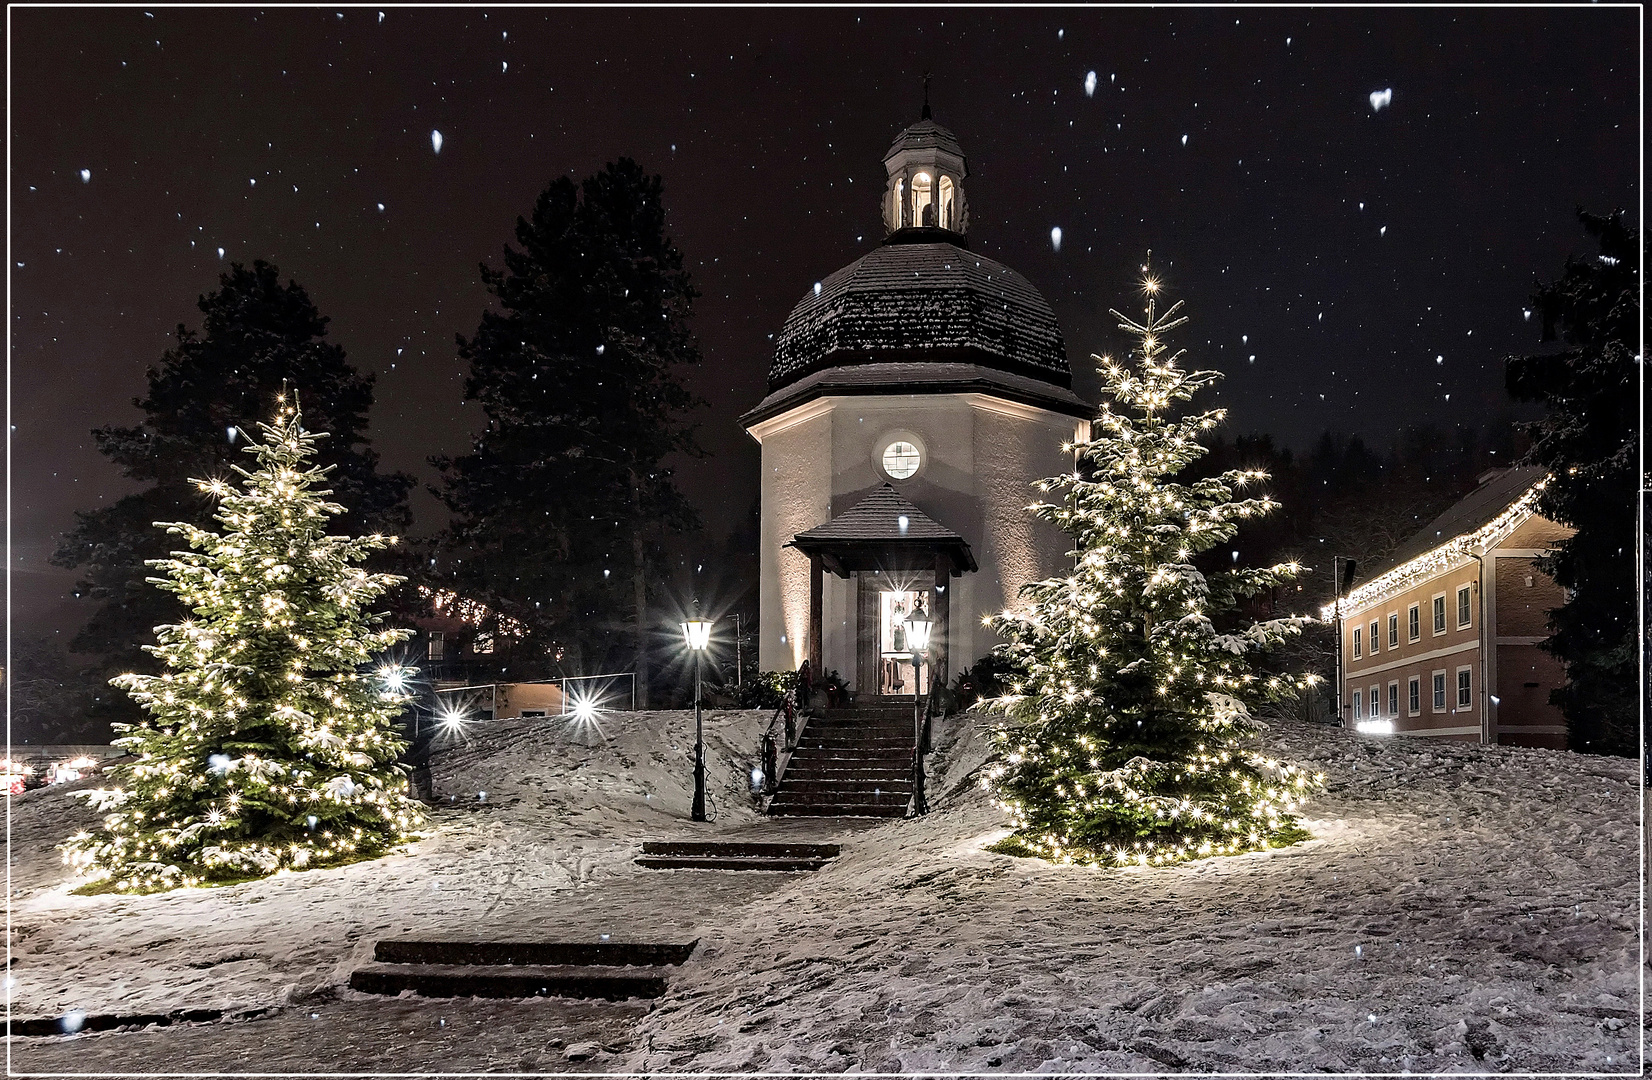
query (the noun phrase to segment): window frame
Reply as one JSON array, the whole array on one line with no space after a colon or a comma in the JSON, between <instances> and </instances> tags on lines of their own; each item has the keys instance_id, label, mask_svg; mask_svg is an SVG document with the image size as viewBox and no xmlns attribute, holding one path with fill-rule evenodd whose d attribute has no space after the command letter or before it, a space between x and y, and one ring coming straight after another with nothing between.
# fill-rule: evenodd
<instances>
[{"instance_id":1,"label":"window frame","mask_svg":"<svg viewBox=\"0 0 1652 1080\"><path fill-rule=\"evenodd\" d=\"M1387 685L1387 693L1388 715L1392 718L1400 717L1399 700L1399 680L1391 680Z\"/></svg>"},{"instance_id":2,"label":"window frame","mask_svg":"<svg viewBox=\"0 0 1652 1080\"><path fill-rule=\"evenodd\" d=\"M431 661L443 661L445 657L445 631L430 631L427 635L427 641L426 660Z\"/></svg>"},{"instance_id":3,"label":"window frame","mask_svg":"<svg viewBox=\"0 0 1652 1080\"><path fill-rule=\"evenodd\" d=\"M1363 658L1362 647L1362 627L1358 625L1352 626L1351 641L1351 658L1357 660Z\"/></svg>"},{"instance_id":4,"label":"window frame","mask_svg":"<svg viewBox=\"0 0 1652 1080\"><path fill-rule=\"evenodd\" d=\"M1388 646L1390 650L1397 650L1400 644L1399 637L1399 615L1397 611L1388 613Z\"/></svg>"},{"instance_id":5,"label":"window frame","mask_svg":"<svg viewBox=\"0 0 1652 1080\"><path fill-rule=\"evenodd\" d=\"M1431 636L1444 636L1448 631L1446 600L1447 592L1440 592L1431 597Z\"/></svg>"},{"instance_id":6,"label":"window frame","mask_svg":"<svg viewBox=\"0 0 1652 1080\"><path fill-rule=\"evenodd\" d=\"M1373 684L1369 688L1371 708L1370 713L1370 719L1381 719L1381 689L1380 684Z\"/></svg>"},{"instance_id":7,"label":"window frame","mask_svg":"<svg viewBox=\"0 0 1652 1080\"><path fill-rule=\"evenodd\" d=\"M1354 687L1351 695L1353 708L1353 715L1352 719L1356 721L1363 719L1362 713L1363 703L1363 693L1358 687Z\"/></svg>"},{"instance_id":8,"label":"window frame","mask_svg":"<svg viewBox=\"0 0 1652 1080\"><path fill-rule=\"evenodd\" d=\"M1447 672L1443 669L1438 669L1431 672L1431 712L1437 714L1444 714L1447 710L1448 693L1446 680Z\"/></svg>"},{"instance_id":9,"label":"window frame","mask_svg":"<svg viewBox=\"0 0 1652 1080\"><path fill-rule=\"evenodd\" d=\"M1457 702L1456 706L1459 711L1466 709L1472 710L1474 702L1473 697L1473 677L1471 664L1457 667L1456 694Z\"/></svg>"},{"instance_id":10,"label":"window frame","mask_svg":"<svg viewBox=\"0 0 1652 1080\"><path fill-rule=\"evenodd\" d=\"M1472 596L1473 588L1472 584L1465 584L1458 587L1456 596L1457 602L1457 629L1471 628L1473 624L1473 617L1472 613L1473 601ZM1467 619L1463 618L1467 614Z\"/></svg>"},{"instance_id":11,"label":"window frame","mask_svg":"<svg viewBox=\"0 0 1652 1080\"><path fill-rule=\"evenodd\" d=\"M1369 644L1369 651L1371 655L1377 655L1380 651L1380 620L1372 620L1369 624L1368 628Z\"/></svg>"},{"instance_id":12,"label":"window frame","mask_svg":"<svg viewBox=\"0 0 1652 1080\"><path fill-rule=\"evenodd\" d=\"M1408 686L1407 703L1409 716L1420 716L1422 711L1421 702L1421 675L1413 675L1408 678Z\"/></svg>"},{"instance_id":13,"label":"window frame","mask_svg":"<svg viewBox=\"0 0 1652 1080\"><path fill-rule=\"evenodd\" d=\"M1420 602L1415 602L1409 605L1407 626L1408 642L1413 643L1420 642L1422 636L1420 618Z\"/></svg>"}]
</instances>

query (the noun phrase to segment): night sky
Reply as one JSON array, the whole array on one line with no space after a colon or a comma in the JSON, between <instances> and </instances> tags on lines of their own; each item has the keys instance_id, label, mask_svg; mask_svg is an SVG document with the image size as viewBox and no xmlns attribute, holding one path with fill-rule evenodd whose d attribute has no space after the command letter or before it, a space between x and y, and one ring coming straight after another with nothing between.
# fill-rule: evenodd
<instances>
[{"instance_id":1,"label":"night sky","mask_svg":"<svg viewBox=\"0 0 1652 1080\"><path fill-rule=\"evenodd\" d=\"M1507 410L1501 360L1535 346L1537 326L1521 313L1534 281L1589 250L1573 211L1635 206L1638 175L1638 10L1598 7L1490 10L748 10L10 9L11 565L15 632L71 631L84 613L46 557L75 511L128 490L92 445L91 427L137 421L132 403L178 322L199 326L194 302L232 261L271 260L306 287L355 365L379 374L372 433L387 465L431 478L427 455L463 451L481 415L463 402L454 333L472 334L487 300L478 276L550 178L586 175L623 154L664 175L672 231L702 289L695 322L708 363L694 377L708 458L680 469L713 534L725 533L756 495L757 451L735 419L763 396L773 334L804 291L881 240L882 156L896 132L919 116L923 72L932 70L934 118L957 133L969 158L970 246L1025 273L1061 318L1081 394L1094 392L1088 354L1119 347L1108 306L1138 306L1134 283L1146 249L1194 320L1181 334L1195 364L1223 369L1232 432L1268 431L1299 447L1328 427L1383 444L1404 423L1481 424ZM417 532L441 526L438 503L419 495Z\"/></svg>"}]
</instances>

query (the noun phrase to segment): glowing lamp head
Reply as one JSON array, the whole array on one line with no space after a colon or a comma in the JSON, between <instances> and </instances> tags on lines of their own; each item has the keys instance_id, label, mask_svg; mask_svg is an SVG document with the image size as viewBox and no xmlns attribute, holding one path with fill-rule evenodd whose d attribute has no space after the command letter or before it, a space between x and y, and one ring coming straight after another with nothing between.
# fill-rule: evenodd
<instances>
[{"instance_id":1,"label":"glowing lamp head","mask_svg":"<svg viewBox=\"0 0 1652 1080\"><path fill-rule=\"evenodd\" d=\"M708 648L712 625L712 620L696 618L683 622L681 625L688 648L694 651L702 651Z\"/></svg>"},{"instance_id":2,"label":"glowing lamp head","mask_svg":"<svg viewBox=\"0 0 1652 1080\"><path fill-rule=\"evenodd\" d=\"M379 675L386 689L393 693L399 694L403 692L406 686L408 675L408 671L404 666L396 664L384 665L379 670Z\"/></svg>"},{"instance_id":3,"label":"glowing lamp head","mask_svg":"<svg viewBox=\"0 0 1652 1080\"><path fill-rule=\"evenodd\" d=\"M907 639L914 653L920 653L927 650L932 626L931 620L919 610L904 622Z\"/></svg>"}]
</instances>

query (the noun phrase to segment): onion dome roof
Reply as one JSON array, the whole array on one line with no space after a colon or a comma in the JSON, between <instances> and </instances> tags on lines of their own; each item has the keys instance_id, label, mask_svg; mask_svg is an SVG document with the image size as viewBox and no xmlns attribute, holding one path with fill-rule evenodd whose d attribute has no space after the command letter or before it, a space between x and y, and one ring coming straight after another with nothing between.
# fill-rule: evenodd
<instances>
[{"instance_id":1,"label":"onion dome roof","mask_svg":"<svg viewBox=\"0 0 1652 1080\"><path fill-rule=\"evenodd\" d=\"M1022 275L996 261L963 248L945 230L909 228L893 234L882 246L821 281L793 310L777 336L769 380L771 392L824 368L883 363L966 363L1036 379L1068 389L1072 378L1059 325L1047 301Z\"/></svg>"}]
</instances>

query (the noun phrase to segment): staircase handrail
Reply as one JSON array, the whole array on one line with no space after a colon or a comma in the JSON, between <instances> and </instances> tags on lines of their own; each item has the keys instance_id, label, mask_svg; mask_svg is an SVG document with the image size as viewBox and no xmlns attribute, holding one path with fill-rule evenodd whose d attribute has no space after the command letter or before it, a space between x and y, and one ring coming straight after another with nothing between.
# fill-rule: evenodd
<instances>
[{"instance_id":1,"label":"staircase handrail","mask_svg":"<svg viewBox=\"0 0 1652 1080\"><path fill-rule=\"evenodd\" d=\"M799 711L795 690L788 690L773 715L762 737L763 766L765 775L763 793L771 795L776 792L792 755L799 743L807 723L807 715ZM777 744L776 736L782 734L776 727L784 716L783 741Z\"/></svg>"}]
</instances>

